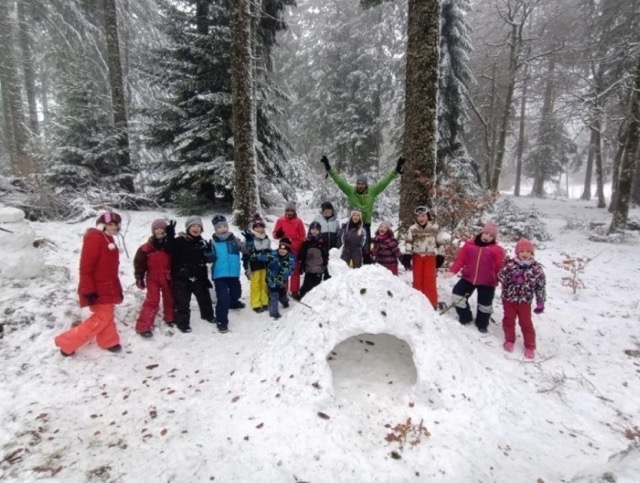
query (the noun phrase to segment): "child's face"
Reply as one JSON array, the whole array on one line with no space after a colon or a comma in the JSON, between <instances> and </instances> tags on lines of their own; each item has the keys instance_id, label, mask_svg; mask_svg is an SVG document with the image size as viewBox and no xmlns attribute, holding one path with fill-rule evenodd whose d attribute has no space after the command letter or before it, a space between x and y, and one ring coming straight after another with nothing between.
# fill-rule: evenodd
<instances>
[{"instance_id":1,"label":"child's face","mask_svg":"<svg viewBox=\"0 0 640 483\"><path fill-rule=\"evenodd\" d=\"M157 228L154 230L154 234L155 238L164 238L166 235L165 229L163 228Z\"/></svg>"},{"instance_id":2,"label":"child's face","mask_svg":"<svg viewBox=\"0 0 640 483\"><path fill-rule=\"evenodd\" d=\"M481 235L481 241L485 243L489 243L494 240L494 236L488 233L483 232Z\"/></svg>"},{"instance_id":3,"label":"child's face","mask_svg":"<svg viewBox=\"0 0 640 483\"><path fill-rule=\"evenodd\" d=\"M421 212L417 214L416 215L416 219L417 223L421 225L425 225L428 221L428 214L425 212Z\"/></svg>"},{"instance_id":4,"label":"child's face","mask_svg":"<svg viewBox=\"0 0 640 483\"><path fill-rule=\"evenodd\" d=\"M517 257L521 260L525 261L529 260L533 258L533 254L531 251L527 250L521 250L517 255Z\"/></svg>"},{"instance_id":5,"label":"child's face","mask_svg":"<svg viewBox=\"0 0 640 483\"><path fill-rule=\"evenodd\" d=\"M265 230L265 227L261 225L258 225L253 228L253 229L256 233L260 234L264 234Z\"/></svg>"},{"instance_id":6,"label":"child's face","mask_svg":"<svg viewBox=\"0 0 640 483\"><path fill-rule=\"evenodd\" d=\"M288 252L288 248L287 248L283 246L279 246L278 251L278 252L281 257L285 256Z\"/></svg>"},{"instance_id":7,"label":"child's face","mask_svg":"<svg viewBox=\"0 0 640 483\"><path fill-rule=\"evenodd\" d=\"M323 211L323 215L325 218L329 218L329 217L333 216L333 210L329 208L328 208L324 210Z\"/></svg>"},{"instance_id":8,"label":"child's face","mask_svg":"<svg viewBox=\"0 0 640 483\"><path fill-rule=\"evenodd\" d=\"M199 236L202 232L203 230L201 226L196 224L194 224L189 227L187 231L188 234L195 237Z\"/></svg>"},{"instance_id":9,"label":"child's face","mask_svg":"<svg viewBox=\"0 0 640 483\"><path fill-rule=\"evenodd\" d=\"M216 233L221 234L227 233L229 230L229 226L226 224L220 224L222 225L218 225L215 229Z\"/></svg>"},{"instance_id":10,"label":"child's face","mask_svg":"<svg viewBox=\"0 0 640 483\"><path fill-rule=\"evenodd\" d=\"M361 214L358 212L353 212L351 216L351 220L356 223L360 221L361 219Z\"/></svg>"},{"instance_id":11,"label":"child's face","mask_svg":"<svg viewBox=\"0 0 640 483\"><path fill-rule=\"evenodd\" d=\"M291 209L287 209L286 211L285 209L285 217L289 218L290 219L294 218L296 214L295 210Z\"/></svg>"},{"instance_id":12,"label":"child's face","mask_svg":"<svg viewBox=\"0 0 640 483\"><path fill-rule=\"evenodd\" d=\"M119 224L115 222L110 222L105 224L105 226L104 231L109 235L113 236L117 234L120 228Z\"/></svg>"},{"instance_id":13,"label":"child's face","mask_svg":"<svg viewBox=\"0 0 640 483\"><path fill-rule=\"evenodd\" d=\"M319 235L320 231L318 228L315 227L310 229L310 233L312 236L316 236Z\"/></svg>"},{"instance_id":14,"label":"child's face","mask_svg":"<svg viewBox=\"0 0 640 483\"><path fill-rule=\"evenodd\" d=\"M379 233L385 235L383 234L387 233L388 229L387 225L383 224L381 224L378 229L378 231Z\"/></svg>"}]
</instances>

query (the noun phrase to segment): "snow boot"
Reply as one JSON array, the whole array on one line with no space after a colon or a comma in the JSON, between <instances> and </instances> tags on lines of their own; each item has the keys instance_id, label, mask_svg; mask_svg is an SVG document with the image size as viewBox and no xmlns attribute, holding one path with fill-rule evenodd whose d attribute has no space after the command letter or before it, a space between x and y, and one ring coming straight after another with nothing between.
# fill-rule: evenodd
<instances>
[{"instance_id":1,"label":"snow boot","mask_svg":"<svg viewBox=\"0 0 640 483\"><path fill-rule=\"evenodd\" d=\"M512 342L505 342L503 345L504 350L508 352L513 352L514 348L514 343Z\"/></svg>"},{"instance_id":2,"label":"snow boot","mask_svg":"<svg viewBox=\"0 0 640 483\"><path fill-rule=\"evenodd\" d=\"M525 348L524 353L525 358L530 359L534 359L535 357L535 349Z\"/></svg>"}]
</instances>

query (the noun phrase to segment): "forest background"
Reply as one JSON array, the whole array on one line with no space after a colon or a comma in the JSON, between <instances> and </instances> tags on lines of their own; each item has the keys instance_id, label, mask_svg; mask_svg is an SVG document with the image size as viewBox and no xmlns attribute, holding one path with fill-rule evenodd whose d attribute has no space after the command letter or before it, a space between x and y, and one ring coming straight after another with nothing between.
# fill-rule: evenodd
<instances>
[{"instance_id":1,"label":"forest background","mask_svg":"<svg viewBox=\"0 0 640 483\"><path fill-rule=\"evenodd\" d=\"M374 182L393 168L399 155L408 159L398 198L388 193L379 205L378 218L399 212L401 224L411 220L414 205L428 203L444 212L482 194L506 190L519 195L575 194L613 212L610 233L626 227L629 204L640 202L638 159L638 92L640 84L640 0L425 0L421 1L343 0L0 0L0 195L4 203L23 208L31 219L81 220L103 207L131 209L153 205L168 206L185 213L233 210L236 223L243 224L256 211L279 207L305 189L313 191L315 203L328 198L340 207L344 201L324 178L318 158L326 153L335 168L349 178L366 172ZM583 186L580 194L568 192L576 183ZM606 184L613 186L610 199L604 198Z\"/></svg>"}]
</instances>

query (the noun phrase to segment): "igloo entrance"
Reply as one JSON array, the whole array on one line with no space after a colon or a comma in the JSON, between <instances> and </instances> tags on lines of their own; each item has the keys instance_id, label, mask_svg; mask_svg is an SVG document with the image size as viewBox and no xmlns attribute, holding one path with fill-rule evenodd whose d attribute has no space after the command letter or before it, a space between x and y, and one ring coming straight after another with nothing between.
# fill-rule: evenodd
<instances>
[{"instance_id":1,"label":"igloo entrance","mask_svg":"<svg viewBox=\"0 0 640 483\"><path fill-rule=\"evenodd\" d=\"M364 333L347 338L340 343L326 356L333 375L333 383L336 396L367 396L372 393L393 395L404 393L417 382L417 373L411 348L405 341L389 334L376 334Z\"/></svg>"}]
</instances>

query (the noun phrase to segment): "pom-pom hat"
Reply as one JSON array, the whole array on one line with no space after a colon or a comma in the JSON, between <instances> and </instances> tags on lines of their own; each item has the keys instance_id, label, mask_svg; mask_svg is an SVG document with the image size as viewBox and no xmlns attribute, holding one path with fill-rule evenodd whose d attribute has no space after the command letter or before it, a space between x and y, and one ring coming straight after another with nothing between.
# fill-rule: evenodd
<instances>
[{"instance_id":1,"label":"pom-pom hat","mask_svg":"<svg viewBox=\"0 0 640 483\"><path fill-rule=\"evenodd\" d=\"M498 226L494 223L490 221L484 225L482 229L482 233L488 234L492 236L495 240L496 239L498 234Z\"/></svg>"},{"instance_id":2,"label":"pom-pom hat","mask_svg":"<svg viewBox=\"0 0 640 483\"><path fill-rule=\"evenodd\" d=\"M152 234L155 233L156 228L157 229L166 229L167 225L167 221L164 219L157 219L152 222L151 227Z\"/></svg>"},{"instance_id":3,"label":"pom-pom hat","mask_svg":"<svg viewBox=\"0 0 640 483\"><path fill-rule=\"evenodd\" d=\"M515 251L516 255L523 251L528 251L533 255L535 252L535 248L533 244L530 240L523 238L516 243L515 247Z\"/></svg>"},{"instance_id":4,"label":"pom-pom hat","mask_svg":"<svg viewBox=\"0 0 640 483\"><path fill-rule=\"evenodd\" d=\"M252 229L253 228L255 228L259 226L266 227L266 225L263 219L257 214L256 213L252 219L251 224Z\"/></svg>"}]
</instances>

